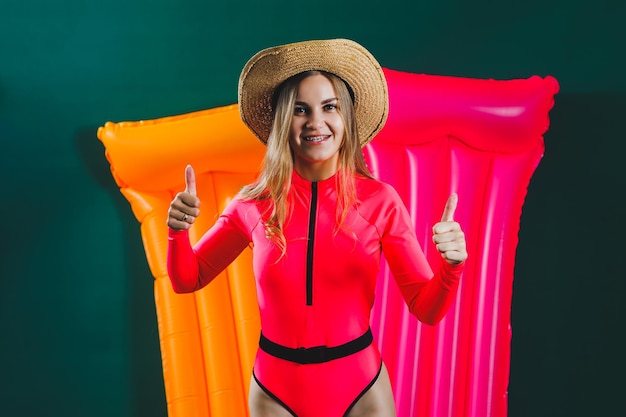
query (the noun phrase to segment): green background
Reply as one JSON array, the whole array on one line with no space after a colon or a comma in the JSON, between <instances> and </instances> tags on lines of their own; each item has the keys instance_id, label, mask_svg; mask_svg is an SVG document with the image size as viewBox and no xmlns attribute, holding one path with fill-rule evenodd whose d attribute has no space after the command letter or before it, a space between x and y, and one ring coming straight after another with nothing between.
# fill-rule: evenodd
<instances>
[{"instance_id":1,"label":"green background","mask_svg":"<svg viewBox=\"0 0 626 417\"><path fill-rule=\"evenodd\" d=\"M384 67L412 72L496 79L552 75L561 83L546 140L546 153L532 180L523 213L516 266L512 315L513 329L509 417L572 416L615 416L623 414L624 360L624 212L623 208L625 135L622 126L626 112L625 1L528 0L524 1L448 0L308 2L175 0L101 1L71 0L3 0L0 14L0 159L2 239L0 245L0 416L166 416L166 412L152 284L136 221L113 181L95 130L106 121L149 119L235 103L238 73L251 54L270 45L315 38L349 37L368 47Z\"/></svg>"}]
</instances>

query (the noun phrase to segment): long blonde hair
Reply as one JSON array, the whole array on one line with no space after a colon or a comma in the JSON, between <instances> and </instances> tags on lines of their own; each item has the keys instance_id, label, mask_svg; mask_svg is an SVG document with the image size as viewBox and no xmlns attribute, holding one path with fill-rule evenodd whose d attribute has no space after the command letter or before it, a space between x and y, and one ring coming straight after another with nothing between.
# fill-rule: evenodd
<instances>
[{"instance_id":1,"label":"long blonde hair","mask_svg":"<svg viewBox=\"0 0 626 417\"><path fill-rule=\"evenodd\" d=\"M289 144L290 127L294 111L299 85L305 78L315 75L322 75L329 79L337 96L339 113L344 123L344 137L339 152L339 169L337 175L337 212L335 230L340 228L350 208L358 202L355 185L355 176L359 175L369 178L373 178L365 163L358 136L354 114L353 97L349 86L340 78L333 74L321 71L309 71L293 76L282 83L274 92L273 106L274 118L261 171L257 181L243 189L241 193L245 199L265 200L269 199L271 203L265 227L268 236L279 248L284 256L286 249L286 241L282 231L289 214L289 203L288 198L293 170L293 153Z\"/></svg>"}]
</instances>

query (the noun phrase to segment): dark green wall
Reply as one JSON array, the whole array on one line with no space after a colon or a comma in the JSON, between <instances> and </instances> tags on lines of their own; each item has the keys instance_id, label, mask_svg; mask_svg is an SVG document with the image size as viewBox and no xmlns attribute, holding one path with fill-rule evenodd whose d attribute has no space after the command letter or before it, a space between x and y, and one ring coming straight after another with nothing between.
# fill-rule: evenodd
<instances>
[{"instance_id":1,"label":"dark green wall","mask_svg":"<svg viewBox=\"0 0 626 417\"><path fill-rule=\"evenodd\" d=\"M532 181L523 215L514 287L510 417L621 415L624 367L623 317L625 231L621 195L625 188L624 159L626 137L621 123L626 113L626 61L624 54L626 7L623 1L530 0L526 1L399 0L323 3L162 0L144 1L23 0L2 2L0 12L0 159L2 239L0 245L0 416L162 416L166 414L151 276L147 268L137 223L111 177L95 129L104 122L153 118L234 103L239 71L249 56L266 46L312 38L350 37L366 45L388 69L472 77L513 78L533 75L554 75L562 83L546 138L546 154Z\"/></svg>"}]
</instances>

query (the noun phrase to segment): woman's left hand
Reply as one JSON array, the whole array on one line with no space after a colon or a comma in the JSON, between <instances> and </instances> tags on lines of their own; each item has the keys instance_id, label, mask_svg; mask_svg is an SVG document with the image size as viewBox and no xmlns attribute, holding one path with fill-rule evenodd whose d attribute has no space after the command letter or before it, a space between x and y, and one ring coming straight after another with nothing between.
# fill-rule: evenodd
<instances>
[{"instance_id":1,"label":"woman's left hand","mask_svg":"<svg viewBox=\"0 0 626 417\"><path fill-rule=\"evenodd\" d=\"M433 241L441 255L449 264L458 264L465 261L468 255L466 249L465 236L459 224L453 220L458 201L458 195L454 192L448 199L440 222L433 226Z\"/></svg>"}]
</instances>

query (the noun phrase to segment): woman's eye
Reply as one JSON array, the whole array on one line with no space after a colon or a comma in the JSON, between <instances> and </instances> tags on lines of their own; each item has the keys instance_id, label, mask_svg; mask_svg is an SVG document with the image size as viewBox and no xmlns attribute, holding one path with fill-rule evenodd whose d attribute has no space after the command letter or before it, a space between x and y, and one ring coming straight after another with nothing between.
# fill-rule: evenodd
<instances>
[{"instance_id":1,"label":"woman's eye","mask_svg":"<svg viewBox=\"0 0 626 417\"><path fill-rule=\"evenodd\" d=\"M337 109L337 105L335 104L328 104L325 106L325 110L330 111L336 110Z\"/></svg>"},{"instance_id":2,"label":"woman's eye","mask_svg":"<svg viewBox=\"0 0 626 417\"><path fill-rule=\"evenodd\" d=\"M303 107L295 107L294 112L294 114L300 115L302 114L306 114L306 109Z\"/></svg>"}]
</instances>

